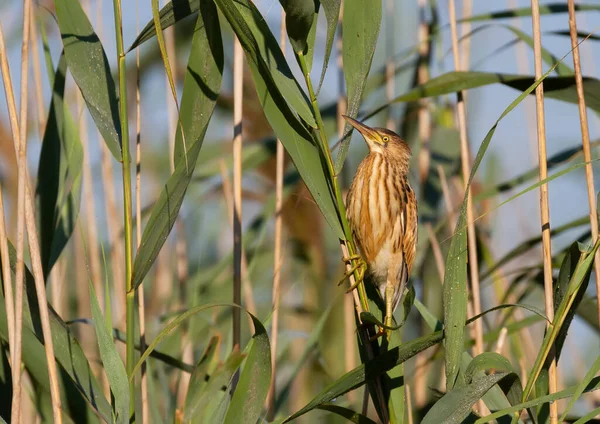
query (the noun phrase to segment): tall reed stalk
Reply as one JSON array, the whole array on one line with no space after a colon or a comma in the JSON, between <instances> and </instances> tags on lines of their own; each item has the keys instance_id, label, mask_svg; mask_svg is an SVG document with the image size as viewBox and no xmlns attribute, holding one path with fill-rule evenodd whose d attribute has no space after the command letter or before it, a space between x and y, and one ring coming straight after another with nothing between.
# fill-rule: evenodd
<instances>
[{"instance_id":1,"label":"tall reed stalk","mask_svg":"<svg viewBox=\"0 0 600 424\"><path fill-rule=\"evenodd\" d=\"M542 235L545 313L551 322L554 318L554 310L552 264L549 203L547 183L540 185L541 230ZM543 82L535 88L538 149L539 177L540 181L547 178L547 162L546 139L544 104L544 91ZM539 79L543 73L542 66L540 13L538 0L531 0L533 34L534 38L534 56L535 78ZM549 394L557 392L557 374L554 344L549 352L550 366L548 371L549 383ZM554 401L550 406L550 420L551 424L557 423L558 417L558 404ZM547 323L547 328L551 324Z\"/></svg>"},{"instance_id":2,"label":"tall reed stalk","mask_svg":"<svg viewBox=\"0 0 600 424\"><path fill-rule=\"evenodd\" d=\"M574 0L568 0L569 24L571 44L573 51L573 59L578 102L578 107L582 139L582 144L585 163L586 161L585 170L590 220L590 224L593 242L598 238L598 220L593 171L588 121L581 66L578 42L577 27ZM596 292L598 304L598 320L600 324L600 253L597 252L594 263L596 286Z\"/></svg>"},{"instance_id":3,"label":"tall reed stalk","mask_svg":"<svg viewBox=\"0 0 600 424\"><path fill-rule=\"evenodd\" d=\"M115 28L118 62L119 94L119 114L121 126L122 174L124 214L125 265L126 305L126 368L129 379L130 405L130 421L135 423L135 381L132 377L135 361L135 290L132 284L133 249L131 173L130 167L131 159L129 148L129 129L127 99L127 85L126 58L124 50L122 24L122 17L121 0L113 0Z\"/></svg>"},{"instance_id":4,"label":"tall reed stalk","mask_svg":"<svg viewBox=\"0 0 600 424\"><path fill-rule=\"evenodd\" d=\"M142 213L141 202L141 114L140 68L140 50L138 46L136 50L136 150L135 206L136 214L136 245L139 249L142 237L142 228L141 217ZM138 292L138 310L140 341L140 352L146 350L146 328L145 297L143 288L142 286ZM149 423L148 385L147 364L145 361L140 368L141 376L141 391L142 423ZM139 33L139 0L136 0L136 33Z\"/></svg>"},{"instance_id":5,"label":"tall reed stalk","mask_svg":"<svg viewBox=\"0 0 600 424\"><path fill-rule=\"evenodd\" d=\"M273 285L272 290L272 308L271 347L271 361L272 371L269 392L267 399L267 418L272 421L275 415L276 385L277 355L277 349L279 334L280 296L281 270L283 262L282 253L282 222L283 192L283 185L285 150L280 140L277 140L276 155L276 199L275 222L274 247ZM285 12L283 7L281 13L280 46L284 56L286 51L286 39Z\"/></svg>"},{"instance_id":6,"label":"tall reed stalk","mask_svg":"<svg viewBox=\"0 0 600 424\"><path fill-rule=\"evenodd\" d=\"M477 256L477 247L472 197L470 188L467 193L467 232L470 276L473 314L477 315L481 313L481 307L478 263ZM457 94L457 106L458 124L460 136L461 166L463 180L466 186L471 171L470 160L470 149L468 140L467 129L466 106L464 99L463 92L459 91ZM452 44L452 48L455 70L460 72L461 66L456 25L456 13L454 0L449 0L449 7ZM483 332L481 319L474 322L474 333L475 343L473 351L475 356L483 352Z\"/></svg>"}]
</instances>

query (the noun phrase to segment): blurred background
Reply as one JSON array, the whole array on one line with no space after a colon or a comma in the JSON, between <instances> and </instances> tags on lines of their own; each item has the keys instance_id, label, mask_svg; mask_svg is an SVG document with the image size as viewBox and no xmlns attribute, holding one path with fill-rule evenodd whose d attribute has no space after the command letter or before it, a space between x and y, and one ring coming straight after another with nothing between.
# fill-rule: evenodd
<instances>
[{"instance_id":1,"label":"blurred background","mask_svg":"<svg viewBox=\"0 0 600 424\"><path fill-rule=\"evenodd\" d=\"M280 398L285 411L294 411L359 360L357 352L340 349L345 340L343 289L335 286L343 271L338 242L288 161L284 212L282 288L278 386L292 391ZM231 299L232 232L228 204L231 175L233 32L222 19L225 59L222 91L198 160L198 165L176 225L144 285L149 340L174 313L194 305ZM496 210L492 208L537 180L537 146L534 96L530 96L500 123L476 178L474 189L476 216L491 211L478 222L483 310L502 302L503 289L519 284L515 292L521 302L544 308L540 269L542 259L539 238L539 193L535 189ZM122 203L120 167L107 152L69 76L66 96L87 143L86 170L79 225L48 285L50 301L65 321L90 317L86 278L95 266L89 255L98 255L99 275L111 284L115 327L124 328L118 266L113 261L122 251ZM244 304L265 320L271 311L275 172L275 140L263 114L247 71L244 102L244 143L243 214L245 253ZM445 258L451 233L445 222L448 207L456 208L462 200L458 140L453 109L455 94L432 99L431 181L419 180L417 160L410 179L420 199L419 263L412 275L417 295L438 317L442 317L440 278L425 223L432 225ZM170 148L175 134L176 112L155 39L140 48L142 216L150 210L170 172ZM419 23L434 19L429 8L423 16L417 2L384 1L383 24L359 118L389 101L385 78L386 63L397 67L391 90L395 98L414 87ZM528 16L459 24L459 35L470 34L460 42L469 61L462 67L471 71L533 75L533 50L514 29L531 36L531 21ZM549 183L551 228L562 228L553 238L553 252L558 255L576 239L589 243L588 204L583 166ZM548 157L555 157L557 164L550 174L582 160L579 118L576 105L547 98L545 104ZM468 139L473 157L490 128L520 92L503 85L495 84L467 91ZM577 316L566 341L567 348L559 365L562 388L580 380L600 348L594 301L590 300L592 313ZM29 97L28 154L31 177L35 178L41 146L41 134L51 95L41 43L41 34L37 34ZM159 349L194 364L211 334L219 331L230 345L228 312L221 311L194 317L186 328L173 334ZM16 169L5 101L0 102L0 180L4 194L10 240L16 235ZM453 70L447 2L438 1L428 68L432 78ZM22 2L5 0L0 3L0 20L8 43L13 87L19 87L22 21ZM332 147L337 142L336 105L345 83L337 65L336 43L319 97ZM571 69L568 14L558 13L541 17L544 47ZM417 158L419 150L415 127L415 111L398 102L365 122L372 126L388 126L410 142ZM110 1L82 0L116 75L113 7ZM188 18L164 33L180 96L194 22ZM172 390L153 405L159 417L173 416L182 379L174 370L156 362L155 384L170 384ZM124 44L129 47L142 27L152 20L150 2L123 2ZM422 359L429 371L413 396L418 408L438 396L432 389L443 389L440 354L436 360ZM51 1L39 1L34 15L47 34L54 67L62 47ZM480 15L500 10L530 7L528 0L500 2L474 1L471 12L458 0L458 16ZM586 40L580 47L583 75L598 78L599 55L598 37ZM354 134L342 178L345 190L367 150L361 136ZM325 15L319 14L312 77L316 84L322 67L326 30ZM275 36L279 35L281 8L278 0L255 0ZM517 350L535 350L544 328L541 320L531 330L529 343L518 338L510 348L519 362ZM598 10L577 13L579 32L597 32ZM406 341L423 333L426 328L414 310L403 330ZM130 100L135 98L135 53L128 54ZM600 134L598 115L589 109L590 140L596 141ZM450 199L443 200L437 165L447 174ZM289 49L286 57L299 82L302 76ZM419 357L407 365L407 374L417 374ZM486 332L499 329L491 318L483 325ZM86 345L85 325L73 324ZM595 300L593 276L586 295ZM130 101L132 123L135 118L134 101ZM427 189L438 193L427 201ZM593 158L598 158L598 146L592 147ZM492 196L476 197L493 189ZM498 261L512 254L514 260ZM248 320L243 321L248 339Z\"/></svg>"}]
</instances>

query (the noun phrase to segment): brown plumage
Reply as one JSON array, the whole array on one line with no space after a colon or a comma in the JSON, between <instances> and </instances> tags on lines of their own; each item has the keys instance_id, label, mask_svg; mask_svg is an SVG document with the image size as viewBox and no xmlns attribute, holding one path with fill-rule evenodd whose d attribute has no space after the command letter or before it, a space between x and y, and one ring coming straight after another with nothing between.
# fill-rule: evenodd
<instances>
[{"instance_id":1,"label":"brown plumage","mask_svg":"<svg viewBox=\"0 0 600 424\"><path fill-rule=\"evenodd\" d=\"M386 307L385 325L392 326L392 315L404 293L415 257L417 238L417 203L415 195L409 184L407 177L411 152L406 142L393 132L384 128L371 128L351 118L344 116L347 121L362 134L370 150L368 156L360 163L347 196L347 216L356 243L372 277L385 301Z\"/></svg>"}]
</instances>

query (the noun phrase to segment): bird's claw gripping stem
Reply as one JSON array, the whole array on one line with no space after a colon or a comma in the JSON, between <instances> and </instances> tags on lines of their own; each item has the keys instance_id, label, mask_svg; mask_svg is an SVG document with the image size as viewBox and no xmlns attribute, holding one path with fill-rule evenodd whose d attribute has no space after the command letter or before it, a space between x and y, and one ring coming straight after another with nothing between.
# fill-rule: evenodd
<instances>
[{"instance_id":1,"label":"bird's claw gripping stem","mask_svg":"<svg viewBox=\"0 0 600 424\"><path fill-rule=\"evenodd\" d=\"M356 254L347 257L343 257L342 260L345 264L352 261L357 261L357 263L353 264L351 268L346 271L343 278L338 282L338 286L342 284L352 275L357 271L357 277L354 283L347 289L347 294L353 290L363 281L367 266L366 262L362 258L360 255Z\"/></svg>"}]
</instances>

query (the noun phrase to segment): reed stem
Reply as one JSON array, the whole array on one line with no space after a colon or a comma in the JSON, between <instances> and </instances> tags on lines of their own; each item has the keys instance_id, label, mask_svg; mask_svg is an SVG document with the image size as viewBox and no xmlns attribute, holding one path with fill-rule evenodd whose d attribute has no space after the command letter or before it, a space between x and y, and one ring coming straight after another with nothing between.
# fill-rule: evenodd
<instances>
[{"instance_id":1,"label":"reed stem","mask_svg":"<svg viewBox=\"0 0 600 424\"><path fill-rule=\"evenodd\" d=\"M346 211L343 196L338 181L330 151L320 110L310 77L310 72L308 69L304 55L298 52L297 57L309 92L309 96L318 127L322 149L326 157L327 168L333 185L333 192L335 196L343 231L346 239L339 242L346 247L348 255L352 256L357 253L345 211ZM357 285L358 296L361 304L355 306L360 308L364 311L369 311L368 300L363 280ZM354 278L359 279L359 272L355 270Z\"/></svg>"},{"instance_id":2,"label":"reed stem","mask_svg":"<svg viewBox=\"0 0 600 424\"><path fill-rule=\"evenodd\" d=\"M135 422L135 380L131 378L135 364L135 289L132 285L132 264L133 260L132 225L132 198L129 141L129 133L127 100L126 57L124 52L122 26L121 0L113 0L115 27L118 61L119 93L119 112L122 136L122 173L124 216L125 264L126 308L126 368L129 379L130 409L130 422Z\"/></svg>"},{"instance_id":3,"label":"reed stem","mask_svg":"<svg viewBox=\"0 0 600 424\"><path fill-rule=\"evenodd\" d=\"M548 185L543 183L540 188L541 225L543 249L544 288L545 310L548 319L553 322L554 318L553 284L552 271L551 242ZM539 172L539 180L547 179L547 162L544 104L544 91L542 82L535 88L536 104L537 128ZM534 56L535 78L538 79L543 75L541 51L542 47L541 38L540 15L538 0L531 0L533 36L534 40ZM555 393L557 389L557 379L556 360L554 350L554 345L552 345L549 354L551 361L548 371L549 383L549 394ZM550 403L550 422L553 424L557 423L558 415L557 403ZM551 325L547 322L548 332Z\"/></svg>"},{"instance_id":4,"label":"reed stem","mask_svg":"<svg viewBox=\"0 0 600 424\"><path fill-rule=\"evenodd\" d=\"M576 87L577 93L584 159L586 163L585 170L589 208L591 233L593 242L598 239L598 222L593 170L592 163L590 140L586 104L582 76L578 42L576 18L574 0L568 0L569 21L570 35L573 52L573 58ZM600 324L600 253L596 253L594 264L597 297L598 303L598 319Z\"/></svg>"}]
</instances>

